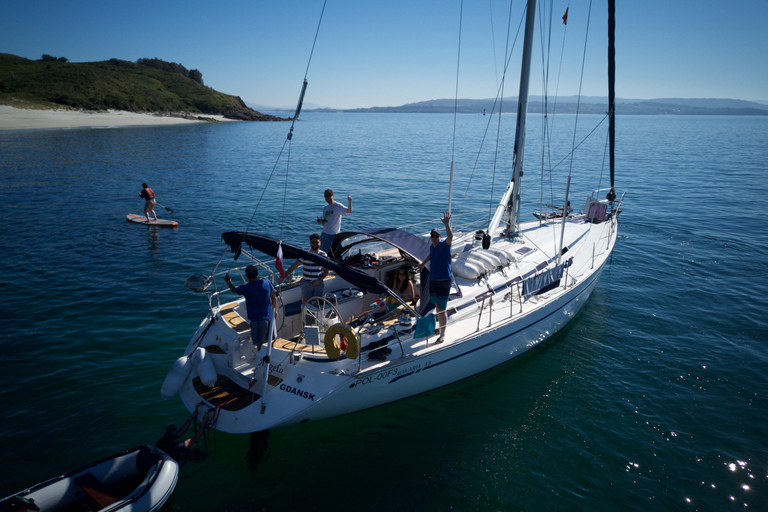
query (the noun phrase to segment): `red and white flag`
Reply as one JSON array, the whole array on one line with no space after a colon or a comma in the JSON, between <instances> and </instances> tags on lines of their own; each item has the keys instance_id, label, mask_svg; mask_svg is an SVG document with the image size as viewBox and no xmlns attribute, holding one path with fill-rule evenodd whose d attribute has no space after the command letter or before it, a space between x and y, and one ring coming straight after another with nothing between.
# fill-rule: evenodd
<instances>
[{"instance_id":1,"label":"red and white flag","mask_svg":"<svg viewBox=\"0 0 768 512\"><path fill-rule=\"evenodd\" d=\"M275 264L281 278L285 278L285 273L283 265L283 254L281 242L279 242L276 257Z\"/></svg>"}]
</instances>

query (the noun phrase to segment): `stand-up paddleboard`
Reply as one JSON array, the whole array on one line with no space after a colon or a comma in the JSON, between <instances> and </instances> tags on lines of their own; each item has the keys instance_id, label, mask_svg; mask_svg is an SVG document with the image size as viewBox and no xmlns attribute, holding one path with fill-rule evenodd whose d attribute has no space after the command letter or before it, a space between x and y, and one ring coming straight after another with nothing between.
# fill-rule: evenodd
<instances>
[{"instance_id":1,"label":"stand-up paddleboard","mask_svg":"<svg viewBox=\"0 0 768 512\"><path fill-rule=\"evenodd\" d=\"M178 227L178 222L170 220L161 219L155 220L146 220L146 217L138 215L132 214L128 214L125 219L130 222L152 226L169 227Z\"/></svg>"}]
</instances>

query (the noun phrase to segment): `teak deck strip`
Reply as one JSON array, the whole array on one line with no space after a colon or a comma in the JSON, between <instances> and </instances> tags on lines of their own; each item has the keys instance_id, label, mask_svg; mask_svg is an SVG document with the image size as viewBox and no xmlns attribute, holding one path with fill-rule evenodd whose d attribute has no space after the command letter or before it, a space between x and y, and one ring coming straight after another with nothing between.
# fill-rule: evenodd
<instances>
[{"instance_id":1,"label":"teak deck strip","mask_svg":"<svg viewBox=\"0 0 768 512\"><path fill-rule=\"evenodd\" d=\"M233 310L237 305L236 301L222 306L220 310L220 314L229 325L239 333L242 333L250 330L250 326L248 322Z\"/></svg>"},{"instance_id":2,"label":"teak deck strip","mask_svg":"<svg viewBox=\"0 0 768 512\"><path fill-rule=\"evenodd\" d=\"M322 344L318 345L309 345L298 343L298 344L294 341L278 338L273 342L273 347L284 350L290 351L292 350L296 352L306 352L324 356L327 355L324 347Z\"/></svg>"},{"instance_id":3,"label":"teak deck strip","mask_svg":"<svg viewBox=\"0 0 768 512\"><path fill-rule=\"evenodd\" d=\"M222 375L218 375L217 380L214 386L210 388L201 383L199 376L193 379L193 385L198 394L207 402L217 407L230 411L242 410L261 398L261 394L255 393L240 386L230 379Z\"/></svg>"}]
</instances>

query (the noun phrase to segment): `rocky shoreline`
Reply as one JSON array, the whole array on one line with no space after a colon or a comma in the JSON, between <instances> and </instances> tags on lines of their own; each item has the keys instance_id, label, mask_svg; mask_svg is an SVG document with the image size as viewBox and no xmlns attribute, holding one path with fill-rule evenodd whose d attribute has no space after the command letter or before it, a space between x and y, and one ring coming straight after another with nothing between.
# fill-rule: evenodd
<instances>
[{"instance_id":1,"label":"rocky shoreline","mask_svg":"<svg viewBox=\"0 0 768 512\"><path fill-rule=\"evenodd\" d=\"M222 114L225 118L234 120L247 121L289 121L293 119L289 118L282 118L271 115L261 113L247 107L242 107L240 108L232 108Z\"/></svg>"},{"instance_id":2,"label":"rocky shoreline","mask_svg":"<svg viewBox=\"0 0 768 512\"><path fill-rule=\"evenodd\" d=\"M214 116L220 116L227 120L240 121L291 121L291 118L283 118L258 112L249 108L242 109L231 109L221 113L213 114L204 114L185 112L146 112L146 114L162 117L175 117L188 120L208 122L215 122L218 120Z\"/></svg>"}]
</instances>

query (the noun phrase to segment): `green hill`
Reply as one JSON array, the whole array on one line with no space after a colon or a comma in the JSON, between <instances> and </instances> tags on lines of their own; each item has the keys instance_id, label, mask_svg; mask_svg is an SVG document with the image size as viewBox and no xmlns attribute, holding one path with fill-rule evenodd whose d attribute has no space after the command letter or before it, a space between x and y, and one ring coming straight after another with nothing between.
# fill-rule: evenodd
<instances>
[{"instance_id":1,"label":"green hill","mask_svg":"<svg viewBox=\"0 0 768 512\"><path fill-rule=\"evenodd\" d=\"M0 53L0 103L13 106L41 108L68 108L90 110L106 110L110 109L137 112L165 113L187 117L192 114L222 115L228 118L243 120L285 120L252 110L238 97L221 93L202 84L202 76L195 70L199 77L199 81L177 73L165 71L146 65L115 59L101 62L83 63L71 63L62 58L35 61L13 55Z\"/></svg>"}]
</instances>

